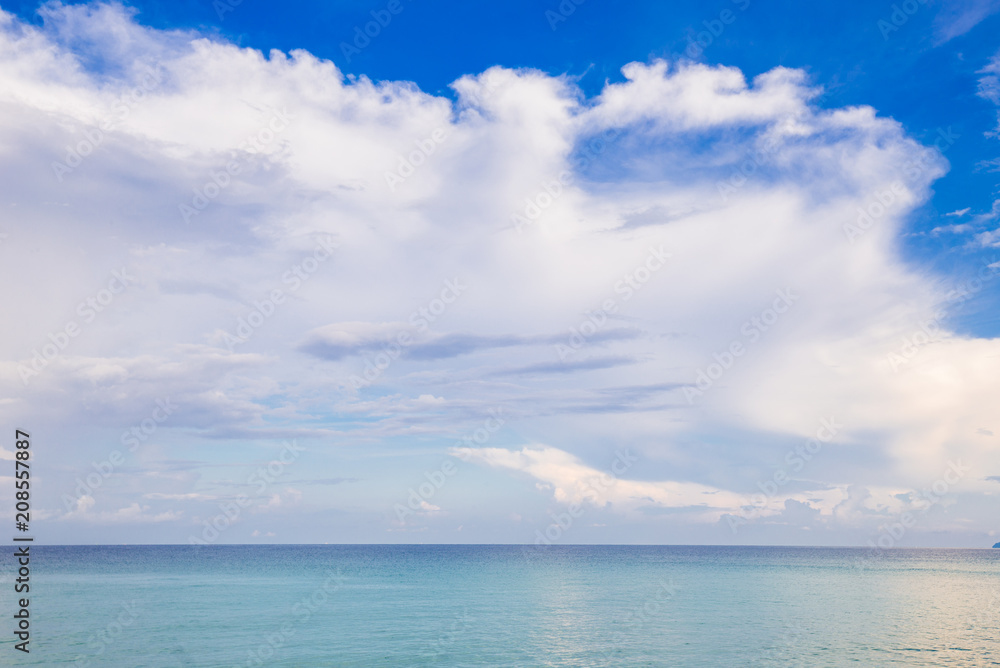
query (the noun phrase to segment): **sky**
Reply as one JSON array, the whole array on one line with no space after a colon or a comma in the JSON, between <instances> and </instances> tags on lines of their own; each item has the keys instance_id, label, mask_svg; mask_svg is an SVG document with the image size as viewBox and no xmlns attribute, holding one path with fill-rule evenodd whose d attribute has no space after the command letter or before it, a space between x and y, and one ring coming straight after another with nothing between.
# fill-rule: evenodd
<instances>
[{"instance_id":1,"label":"sky","mask_svg":"<svg viewBox=\"0 0 1000 668\"><path fill-rule=\"evenodd\" d=\"M13 509L14 429L31 433L33 530L44 543L289 543L748 544L989 547L998 539L1000 322L1000 2L641 3L557 2L205 2L3 3L0 22L0 266L7 323L0 334L0 416L12 438L0 442L0 504Z\"/></svg>"}]
</instances>

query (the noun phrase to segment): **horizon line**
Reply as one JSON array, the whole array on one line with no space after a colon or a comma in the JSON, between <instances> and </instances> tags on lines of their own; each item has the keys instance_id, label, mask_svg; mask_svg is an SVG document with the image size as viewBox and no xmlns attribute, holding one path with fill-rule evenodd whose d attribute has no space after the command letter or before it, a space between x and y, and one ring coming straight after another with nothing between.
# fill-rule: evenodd
<instances>
[{"instance_id":1,"label":"horizon line","mask_svg":"<svg viewBox=\"0 0 1000 668\"><path fill-rule=\"evenodd\" d=\"M138 547L193 547L197 548L231 546L343 546L360 547L383 546L424 547L458 546L479 547L533 547L537 548L568 547L701 547L746 548L751 547L825 549L837 548L842 549L877 549L881 551L916 549L998 549L999 544L992 546L895 546L885 548L878 546L858 545L801 545L779 544L695 544L673 543L572 543L543 545L519 543L334 543L330 542L318 543L216 543L209 544L173 543L41 543L34 542L33 546L58 547L121 547L125 546Z\"/></svg>"}]
</instances>

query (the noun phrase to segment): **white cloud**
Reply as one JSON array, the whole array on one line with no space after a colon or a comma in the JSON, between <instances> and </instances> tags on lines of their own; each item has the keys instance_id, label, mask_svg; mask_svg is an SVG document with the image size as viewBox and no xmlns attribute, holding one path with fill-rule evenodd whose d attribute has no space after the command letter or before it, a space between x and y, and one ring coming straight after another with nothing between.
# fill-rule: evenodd
<instances>
[{"instance_id":1,"label":"white cloud","mask_svg":"<svg viewBox=\"0 0 1000 668\"><path fill-rule=\"evenodd\" d=\"M491 465L528 473L571 499L589 472L578 457L624 441L650 462L681 462L658 482L624 481L614 504L732 504L756 483L735 462L749 457L757 470L768 465L765 439L809 437L819 416L834 415L845 424L843 442L856 448L811 475L830 490L820 501L786 496L826 515L851 483L871 489L913 489L932 480L950 458L961 457L984 476L1000 471L997 452L972 436L975 429L1000 430L994 407L1000 343L947 332L895 370L887 358L946 305L950 285L898 257L899 230L948 164L868 106L825 110L813 104L818 91L802 71L778 68L748 81L734 68L657 61L624 67L626 80L587 100L566 77L499 68L455 82L456 103L403 83L345 79L335 66L302 51L265 54L191 34L144 29L116 7L49 6L46 28L27 27L6 13L0 24L0 188L18 218L4 241L0 276L23 287L9 298L23 325L0 333L0 410L11 421L43 418L69 434L82 419L116 439L167 395L184 408L163 427L240 443L297 432L345 447L392 437L452 438L496 404L515 407L526 440L551 443L542 451L491 449ZM429 311L427 330L364 391L350 385L352 375L456 277L469 287L445 309ZM736 341L748 350L691 406L681 391ZM137 281L88 321L79 310L124 265ZM741 327L766 311L780 288L800 295L795 305L751 342ZM71 323L81 329L26 387L17 372ZM438 129L445 137L393 191L385 180ZM115 120L71 172L57 174L52 164L68 160L108 118ZM720 460L701 456L698 446L719 428L729 432ZM651 246L672 253L664 267L635 284ZM332 258L309 269L316 242L333 235L340 246ZM108 517L169 521L136 502ZM122 113L122 98L142 85L149 67L160 79ZM225 336L252 319L253 334L229 352ZM561 360L554 346L576 335L584 344ZM860 208L872 213L862 235L849 239L844 226L861 224ZM539 213L519 232L511 219L532 207ZM187 223L179 211L216 191ZM294 495L277 494L269 509L295 502ZM96 437L89 447L103 458L108 442ZM586 324L611 303L600 326ZM184 488L157 493L214 495Z\"/></svg>"},{"instance_id":2,"label":"white cloud","mask_svg":"<svg viewBox=\"0 0 1000 668\"><path fill-rule=\"evenodd\" d=\"M988 17L1000 10L1000 0L946 0L934 21L935 29L935 44L939 45L965 34Z\"/></svg>"},{"instance_id":3,"label":"white cloud","mask_svg":"<svg viewBox=\"0 0 1000 668\"><path fill-rule=\"evenodd\" d=\"M148 493L143 495L143 498L155 500L191 501L211 501L217 499L217 497L198 493L172 494L168 493Z\"/></svg>"},{"instance_id":4,"label":"white cloud","mask_svg":"<svg viewBox=\"0 0 1000 668\"><path fill-rule=\"evenodd\" d=\"M988 65L978 73L985 75L979 79L978 95L990 101L994 104L1000 106L1000 56L999 52L992 59ZM971 222L975 225L979 225L994 222L1000 217L1000 200L995 200L991 210L974 216ZM1000 229L981 233L977 239L985 246L996 246L1000 237ZM984 165L995 165L999 160L984 161ZM998 131L1000 131L1000 123L998 123ZM1000 111L997 118L1000 119Z\"/></svg>"},{"instance_id":5,"label":"white cloud","mask_svg":"<svg viewBox=\"0 0 1000 668\"><path fill-rule=\"evenodd\" d=\"M172 522L180 519L183 513L179 511L167 511L159 513L150 513L151 508L147 505L141 505L135 501L128 506L112 511L91 512L96 504L95 499L87 494L76 499L76 507L73 511L62 514L57 518L66 521L84 522L98 524L153 524L165 522Z\"/></svg>"},{"instance_id":6,"label":"white cloud","mask_svg":"<svg viewBox=\"0 0 1000 668\"><path fill-rule=\"evenodd\" d=\"M646 482L617 476L610 466L626 471L631 463L627 457L609 465L608 470L600 470L586 465L573 455L560 449L543 446L534 446L515 451L499 448L453 448L451 452L460 458L526 474L538 480L539 489L550 490L555 501L569 504L592 504L598 507L611 505L622 511L633 510L640 506L652 505L663 508L704 507L706 516L716 520L724 511L736 512L745 501L736 494L708 486L695 483L671 481Z\"/></svg>"},{"instance_id":7,"label":"white cloud","mask_svg":"<svg viewBox=\"0 0 1000 668\"><path fill-rule=\"evenodd\" d=\"M777 119L795 118L807 114L807 102L821 91L809 87L804 72L780 67L756 77L751 88L740 70L732 67L712 67L701 64L683 62L672 68L666 61L657 61L649 65L631 63L622 69L626 83L608 85L589 114L583 117L599 127L618 127L644 121L652 122L664 130L681 131L721 127L748 126L773 123Z\"/></svg>"},{"instance_id":8,"label":"white cloud","mask_svg":"<svg viewBox=\"0 0 1000 668\"><path fill-rule=\"evenodd\" d=\"M268 512L291 506L300 504L303 496L300 490L293 488L288 488L280 492L272 494L268 499L266 503L254 506L254 510L258 512Z\"/></svg>"}]
</instances>

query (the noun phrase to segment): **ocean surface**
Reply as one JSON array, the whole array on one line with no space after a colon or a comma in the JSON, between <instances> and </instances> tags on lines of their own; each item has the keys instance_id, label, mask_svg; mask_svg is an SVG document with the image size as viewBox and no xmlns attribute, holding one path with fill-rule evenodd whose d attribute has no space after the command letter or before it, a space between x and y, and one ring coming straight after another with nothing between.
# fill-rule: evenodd
<instances>
[{"instance_id":1,"label":"ocean surface","mask_svg":"<svg viewBox=\"0 0 1000 668\"><path fill-rule=\"evenodd\" d=\"M668 546L233 546L33 546L30 578L31 652L27 656L13 649L13 548L3 549L0 594L3 617L0 665L137 667L248 666L713 666L1000 666L1000 550L898 549L875 554L867 549Z\"/></svg>"}]
</instances>

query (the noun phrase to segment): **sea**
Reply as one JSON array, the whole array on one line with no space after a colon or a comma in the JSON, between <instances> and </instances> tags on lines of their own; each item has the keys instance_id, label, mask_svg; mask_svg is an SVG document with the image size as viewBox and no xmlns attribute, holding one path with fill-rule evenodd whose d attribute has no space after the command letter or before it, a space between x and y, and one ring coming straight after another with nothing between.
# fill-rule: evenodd
<instances>
[{"instance_id":1,"label":"sea","mask_svg":"<svg viewBox=\"0 0 1000 668\"><path fill-rule=\"evenodd\" d=\"M0 557L0 608L3 614L0 660L2 666L186 667L617 666L632 668L646 666L1000 666L1000 549L892 549L684 546L342 545L36 546L31 546L29 654L15 649L12 547Z\"/></svg>"}]
</instances>

